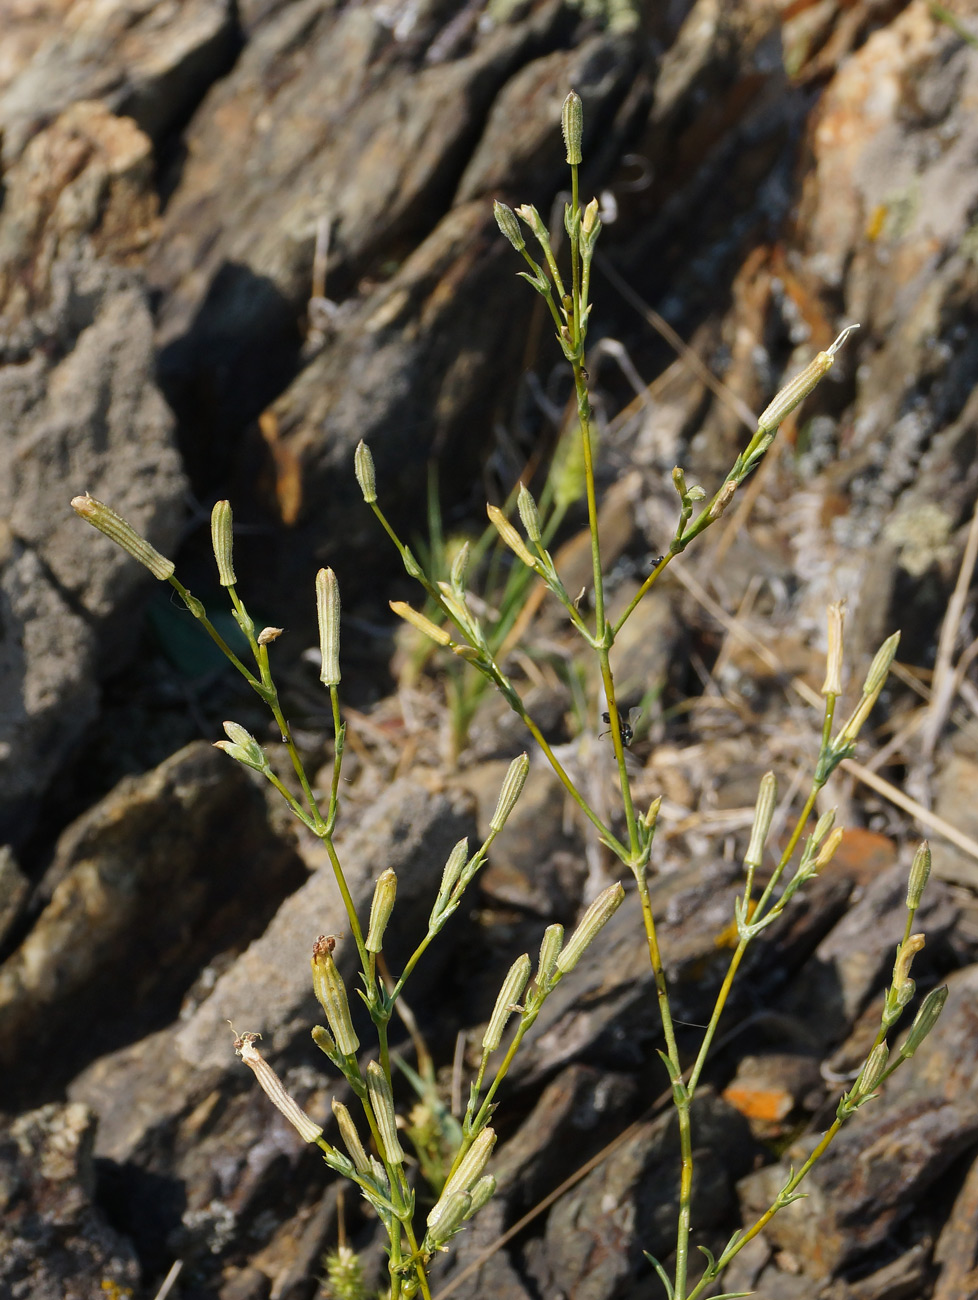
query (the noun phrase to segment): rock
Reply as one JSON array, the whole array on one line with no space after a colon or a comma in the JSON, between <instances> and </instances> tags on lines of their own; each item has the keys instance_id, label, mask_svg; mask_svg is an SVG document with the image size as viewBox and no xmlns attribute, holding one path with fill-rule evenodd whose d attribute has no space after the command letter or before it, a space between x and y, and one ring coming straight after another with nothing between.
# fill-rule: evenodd
<instances>
[{"instance_id":1,"label":"rock","mask_svg":"<svg viewBox=\"0 0 978 1300\"><path fill-rule=\"evenodd\" d=\"M948 981L950 992L942 1017L920 1051L886 1082L879 1097L852 1117L804 1182L807 1199L785 1208L765 1227L767 1237L796 1258L808 1278L826 1278L879 1245L909 1214L927 1212L928 1195L963 1149L978 1138L978 1105L973 1086L978 1048L972 1031L978 976L978 965L952 974ZM789 1160L796 1169L819 1139L812 1134L786 1152L785 1161L749 1175L738 1185L744 1222L748 1224L767 1207L787 1180Z\"/></svg>"},{"instance_id":2,"label":"rock","mask_svg":"<svg viewBox=\"0 0 978 1300\"><path fill-rule=\"evenodd\" d=\"M114 1229L94 1203L95 1177L92 1158L95 1117L87 1107L73 1102L67 1105L49 1105L27 1112L0 1127L0 1293L11 1297L30 1296L31 1300L85 1300L109 1292L120 1295L133 1294L141 1279L139 1264L131 1244Z\"/></svg>"},{"instance_id":3,"label":"rock","mask_svg":"<svg viewBox=\"0 0 978 1300\"><path fill-rule=\"evenodd\" d=\"M759 1056L746 1056L741 1059L735 1077L722 1092L723 1099L753 1123L752 1131L759 1137L772 1135L780 1130L781 1122L803 1105L810 1110L817 1108L809 1100L814 1096L817 1100L821 1094L821 1078L816 1057L797 1053L774 1052Z\"/></svg>"},{"instance_id":4,"label":"rock","mask_svg":"<svg viewBox=\"0 0 978 1300\"><path fill-rule=\"evenodd\" d=\"M144 777L124 779L114 791L64 832L41 891L50 897L26 938L0 969L0 1058L6 1067L18 1060L17 1089L51 1091L97 1054L126 1040L137 1024L165 1023L178 1009L180 998L212 953L241 948L260 931L280 898L297 887L306 873L292 849L269 827L264 796L243 770L206 743L198 741Z\"/></svg>"},{"instance_id":5,"label":"rock","mask_svg":"<svg viewBox=\"0 0 978 1300\"><path fill-rule=\"evenodd\" d=\"M974 795L978 778L978 763L967 754L951 752L946 758L936 776L934 812L964 833L973 836L978 832L978 823ZM932 848L932 870L938 878L978 889L978 863L942 838L936 836Z\"/></svg>"},{"instance_id":6,"label":"rock","mask_svg":"<svg viewBox=\"0 0 978 1300\"><path fill-rule=\"evenodd\" d=\"M0 945L5 945L9 933L19 918L30 889L29 881L20 869L8 844L0 847Z\"/></svg>"},{"instance_id":7,"label":"rock","mask_svg":"<svg viewBox=\"0 0 978 1300\"><path fill-rule=\"evenodd\" d=\"M339 10L326 0L306 0L281 8L259 27L230 76L213 89L187 132L187 159L167 210L163 233L152 259L152 277L163 296L161 332L164 370L181 411L192 400L202 403L197 420L218 419L223 433L258 415L295 367L299 345L297 321L311 292L310 274L317 221L332 219L331 293L346 296L352 279L402 241L419 244L445 210L492 98L509 74L545 42L552 42L562 6L549 2L527 22L494 26L467 56L418 68L416 39L400 41L369 6L357 4Z\"/></svg>"},{"instance_id":8,"label":"rock","mask_svg":"<svg viewBox=\"0 0 978 1300\"><path fill-rule=\"evenodd\" d=\"M0 219L0 578L6 632L0 665L3 705L0 715L0 824L16 844L28 834L38 800L54 772L72 751L97 708L99 675L118 667L139 632L132 599L150 581L145 571L105 538L89 535L68 506L71 497L86 489L108 501L165 552L178 538L183 480L174 444L173 421L154 382L153 330L144 291L132 266L152 232L156 209L150 141L130 123L93 104L77 104L35 138L6 176L6 196Z\"/></svg>"},{"instance_id":9,"label":"rock","mask_svg":"<svg viewBox=\"0 0 978 1300\"><path fill-rule=\"evenodd\" d=\"M557 1202L549 1214L543 1237L527 1246L527 1268L543 1295L574 1294L594 1300L610 1300L635 1271L644 1250L664 1261L675 1246L675 1219L678 1188L678 1129L674 1114L666 1114L637 1128L634 1134ZM697 1176L693 1184L692 1218L699 1233L723 1223L733 1196L733 1180L750 1162L751 1143L742 1119L706 1089L693 1104L692 1119L696 1145Z\"/></svg>"},{"instance_id":10,"label":"rock","mask_svg":"<svg viewBox=\"0 0 978 1300\"><path fill-rule=\"evenodd\" d=\"M978 1159L972 1159L965 1179L955 1198L953 1207L934 1249L933 1259L940 1269L934 1288L933 1300L957 1300L978 1288Z\"/></svg>"},{"instance_id":11,"label":"rock","mask_svg":"<svg viewBox=\"0 0 978 1300\"><path fill-rule=\"evenodd\" d=\"M490 860L480 877L481 890L493 901L526 910L566 925L572 924L580 904L583 873L576 857L577 842L565 826L567 795L550 767L532 763L521 797L500 835L494 841ZM463 784L475 794L479 805L479 834L485 838L509 764L503 761L480 764L465 775Z\"/></svg>"},{"instance_id":12,"label":"rock","mask_svg":"<svg viewBox=\"0 0 978 1300\"><path fill-rule=\"evenodd\" d=\"M8 66L0 84L0 134L3 142L2 161L6 167L17 159L29 141L63 110L82 100L97 100L111 112L133 119L143 131L158 140L185 119L212 80L229 66L235 47L235 27L231 7L225 0L184 0L164 9L148 0L114 0L107 4L92 0L57 0L24 43L16 71Z\"/></svg>"}]
</instances>

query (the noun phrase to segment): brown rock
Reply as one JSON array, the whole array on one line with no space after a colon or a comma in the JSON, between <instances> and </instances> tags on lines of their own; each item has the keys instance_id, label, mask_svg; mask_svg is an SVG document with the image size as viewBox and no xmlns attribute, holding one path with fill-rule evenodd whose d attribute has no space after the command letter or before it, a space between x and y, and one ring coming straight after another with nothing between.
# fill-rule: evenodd
<instances>
[{"instance_id":1,"label":"brown rock","mask_svg":"<svg viewBox=\"0 0 978 1300\"><path fill-rule=\"evenodd\" d=\"M223 0L184 0L164 9L148 0L116 0L108 5L94 0L62 0L35 9L30 22L18 31L18 48L8 55L7 67L0 69L0 133L3 139L3 162L9 167L35 133L45 127L64 109L81 100L98 100L113 112L130 118L157 140L185 117L213 78L226 68L233 52L234 25L230 6Z\"/></svg>"}]
</instances>

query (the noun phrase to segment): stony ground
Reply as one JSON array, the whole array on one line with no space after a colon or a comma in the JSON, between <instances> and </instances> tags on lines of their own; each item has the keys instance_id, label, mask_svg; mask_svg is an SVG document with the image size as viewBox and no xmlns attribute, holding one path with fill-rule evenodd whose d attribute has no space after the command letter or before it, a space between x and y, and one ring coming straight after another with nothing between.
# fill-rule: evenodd
<instances>
[{"instance_id":1,"label":"stony ground","mask_svg":"<svg viewBox=\"0 0 978 1300\"><path fill-rule=\"evenodd\" d=\"M379 1269L376 1228L275 1113L234 1055L227 1023L262 1031L265 1051L309 1113L324 1119L338 1087L312 1046L308 953L317 934L344 928L323 850L212 744L233 717L284 758L275 730L153 581L74 518L67 501L87 489L135 522L216 611L205 520L218 496L235 502L240 586L258 621L285 627L273 660L305 762L327 783L333 740L315 663L312 574L331 563L343 590L347 747L340 844L356 900L366 908L378 870L393 865L402 883L388 960L396 970L425 921L450 846L485 832L503 771L526 740L500 701L484 699L462 739L446 701L446 666L390 627L387 598L416 598L356 488L351 457L361 436L372 444L384 508L421 549L434 478L447 536L478 535L487 499L502 501L520 474L537 490L574 410L555 343L491 217L494 197L551 212L566 178L556 121L568 87L581 92L586 114L584 189L603 204L589 361L597 423L605 564L615 607L623 607L675 531L674 465L713 492L774 391L851 321L861 326L814 397L782 427L769 458L702 542L670 566L615 646L620 699L635 708L634 781L643 801L662 795L653 895L685 1050L692 1052L729 958L732 913L759 777L775 770L783 799L772 839L784 841L817 752L827 602L847 600L848 703L880 641L903 630L896 670L857 752L822 795L848 831L835 860L753 952L729 1010L697 1116L696 1241L714 1250L767 1204L824 1130L873 1036L902 924L904 881L919 838L931 839L935 872L919 916L918 993L949 983L948 1008L932 1038L853 1122L795 1205L743 1252L724 1285L779 1300L962 1300L978 1291L976 986L978 979L978 743L973 574L977 550L978 9L972 1L624 4L181 0L171 5L57 0L8 12L0 68L0 614L0 1172L0 1294L39 1300L170 1293L191 1300L310 1300L324 1253L344 1231ZM657 1293L643 1250L669 1257L677 1173L652 982L632 894L587 957L551 999L509 1081L499 1114L498 1191L447 1264L438 1295L624 1300ZM408 998L451 1098L509 963L614 878L614 863L539 762L469 906L417 974ZM610 808L615 780L597 692L559 615L534 592L508 664L560 759ZM584 515L570 509L558 539L558 566L569 592L589 585Z\"/></svg>"}]
</instances>

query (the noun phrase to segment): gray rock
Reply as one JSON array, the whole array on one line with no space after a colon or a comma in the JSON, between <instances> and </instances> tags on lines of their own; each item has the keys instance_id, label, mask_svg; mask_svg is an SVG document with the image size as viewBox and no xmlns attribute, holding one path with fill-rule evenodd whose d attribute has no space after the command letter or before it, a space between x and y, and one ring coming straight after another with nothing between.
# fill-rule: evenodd
<instances>
[{"instance_id":1,"label":"gray rock","mask_svg":"<svg viewBox=\"0 0 978 1300\"><path fill-rule=\"evenodd\" d=\"M156 207L149 140L131 124L92 104L77 104L33 140L6 177L6 199L0 215L0 575L5 633L0 661L3 707L0 711L0 821L15 840L27 834L35 805L51 776L76 745L97 707L99 674L119 665L138 631L131 602L149 575L105 538L88 535L69 507L70 498L85 489L108 501L165 552L179 537L183 480L174 444L172 418L155 384L151 321L144 292L130 264L152 232Z\"/></svg>"},{"instance_id":2,"label":"gray rock","mask_svg":"<svg viewBox=\"0 0 978 1300\"><path fill-rule=\"evenodd\" d=\"M114 1285L121 1294L132 1293L141 1280L139 1262L130 1243L110 1225L94 1203L95 1175L92 1156L95 1118L90 1109L76 1102L66 1105L50 1105L24 1113L0 1128L0 1293L10 1298L28 1296L33 1300L89 1300Z\"/></svg>"}]
</instances>

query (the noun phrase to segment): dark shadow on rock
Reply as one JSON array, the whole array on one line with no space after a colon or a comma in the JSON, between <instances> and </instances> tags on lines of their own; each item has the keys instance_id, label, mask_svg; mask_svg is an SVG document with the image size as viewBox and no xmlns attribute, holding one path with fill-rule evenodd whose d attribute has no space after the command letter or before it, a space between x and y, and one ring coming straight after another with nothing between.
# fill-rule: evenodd
<instances>
[{"instance_id":1,"label":"dark shadow on rock","mask_svg":"<svg viewBox=\"0 0 978 1300\"><path fill-rule=\"evenodd\" d=\"M299 369L301 310L282 294L271 279L257 274L243 264L223 263L188 331L160 351L157 380L179 421L178 444L195 493L202 500L214 495L232 474L233 463L241 442L241 432L287 387Z\"/></svg>"},{"instance_id":2,"label":"dark shadow on rock","mask_svg":"<svg viewBox=\"0 0 978 1300\"><path fill-rule=\"evenodd\" d=\"M186 1188L179 1179L163 1175L133 1163L121 1164L101 1157L94 1160L96 1178L94 1199L112 1226L132 1242L138 1254L144 1275L149 1277L164 1273L172 1262L168 1239L180 1229L187 1202Z\"/></svg>"}]
</instances>

